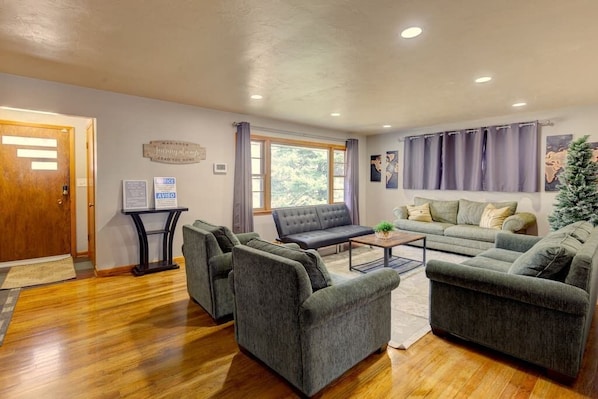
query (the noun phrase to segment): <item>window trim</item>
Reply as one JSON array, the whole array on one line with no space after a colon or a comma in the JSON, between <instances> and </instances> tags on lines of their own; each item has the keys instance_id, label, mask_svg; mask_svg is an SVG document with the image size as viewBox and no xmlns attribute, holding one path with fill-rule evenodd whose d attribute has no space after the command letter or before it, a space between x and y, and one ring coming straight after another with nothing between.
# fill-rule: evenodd
<instances>
[{"instance_id":1,"label":"window trim","mask_svg":"<svg viewBox=\"0 0 598 399\"><path fill-rule=\"evenodd\" d=\"M309 148L324 149L328 149L328 182L329 186L328 195L328 203L332 204L334 200L334 151L339 150L344 151L346 156L346 146L341 144L337 144L299 140L252 134L250 140L252 141L261 141L263 144L263 153L264 191L264 208L253 208L253 215L264 215L271 214L271 172L271 144L277 144ZM345 158L345 166L346 164L346 157Z\"/></svg>"}]
</instances>

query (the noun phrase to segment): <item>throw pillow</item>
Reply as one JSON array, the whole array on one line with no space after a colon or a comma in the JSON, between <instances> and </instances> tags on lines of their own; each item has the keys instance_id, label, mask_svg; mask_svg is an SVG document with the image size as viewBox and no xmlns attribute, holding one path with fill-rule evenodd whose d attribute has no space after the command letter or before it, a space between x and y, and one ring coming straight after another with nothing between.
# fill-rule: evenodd
<instances>
[{"instance_id":1,"label":"throw pillow","mask_svg":"<svg viewBox=\"0 0 598 399\"><path fill-rule=\"evenodd\" d=\"M282 245L277 245L261 239L256 238L249 241L246 245L253 248L276 255L301 263L305 269L311 282L313 292L331 285L329 283L331 280L327 270L325 267L323 261L319 266L317 256L313 253L316 251L305 251L301 249L295 249L286 247Z\"/></svg>"},{"instance_id":2,"label":"throw pillow","mask_svg":"<svg viewBox=\"0 0 598 399\"><path fill-rule=\"evenodd\" d=\"M212 232L216 239L222 251L225 253L231 252L233 247L240 244L240 242L236 236L225 226L221 226Z\"/></svg>"},{"instance_id":3,"label":"throw pillow","mask_svg":"<svg viewBox=\"0 0 598 399\"><path fill-rule=\"evenodd\" d=\"M495 208L493 204L488 204L483 211L479 226L484 228L501 229L504 221L508 216L511 216L511 211L509 207L499 208Z\"/></svg>"},{"instance_id":4,"label":"throw pillow","mask_svg":"<svg viewBox=\"0 0 598 399\"><path fill-rule=\"evenodd\" d=\"M516 213L517 206L517 202L512 201L502 202L484 202L472 201L464 199L459 199L459 206L457 218L457 224L467 224L479 226L482 215L487 205L491 204L496 208L501 208L508 207L510 210L510 216Z\"/></svg>"},{"instance_id":5,"label":"throw pillow","mask_svg":"<svg viewBox=\"0 0 598 399\"><path fill-rule=\"evenodd\" d=\"M233 247L240 244L240 242L234 233L231 232L227 227L223 226L217 226L202 220L196 220L193 225L197 227L207 231L213 234L217 241L220 248L224 253L231 252Z\"/></svg>"},{"instance_id":6,"label":"throw pillow","mask_svg":"<svg viewBox=\"0 0 598 399\"><path fill-rule=\"evenodd\" d=\"M516 274L543 278L561 281L564 281L568 273L571 262L577 252L581 247L581 243L576 239L570 236L563 237L548 237L541 240L532 247L513 262L508 272L511 274Z\"/></svg>"},{"instance_id":7,"label":"throw pillow","mask_svg":"<svg viewBox=\"0 0 598 399\"><path fill-rule=\"evenodd\" d=\"M432 222L432 218L430 212L429 204L427 203L418 206L412 205L407 205L408 218L409 220L427 222Z\"/></svg>"},{"instance_id":8,"label":"throw pillow","mask_svg":"<svg viewBox=\"0 0 598 399\"><path fill-rule=\"evenodd\" d=\"M439 200L429 199L421 197L414 197L414 205L423 205L424 203L428 203L432 220L437 222L455 224L457 223L457 217L459 202L455 200Z\"/></svg>"}]
</instances>

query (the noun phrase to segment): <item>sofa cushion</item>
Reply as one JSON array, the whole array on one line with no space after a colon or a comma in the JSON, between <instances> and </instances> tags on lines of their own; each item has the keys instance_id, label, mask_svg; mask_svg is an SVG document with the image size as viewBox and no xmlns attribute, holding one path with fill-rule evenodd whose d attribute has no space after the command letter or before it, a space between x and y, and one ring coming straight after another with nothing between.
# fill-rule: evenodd
<instances>
[{"instance_id":1,"label":"sofa cushion","mask_svg":"<svg viewBox=\"0 0 598 399\"><path fill-rule=\"evenodd\" d=\"M339 204L334 204L316 205L315 208L320 221L321 229L325 230L331 228L341 226L352 225L351 217L347 206L343 203Z\"/></svg>"},{"instance_id":2,"label":"sofa cushion","mask_svg":"<svg viewBox=\"0 0 598 399\"><path fill-rule=\"evenodd\" d=\"M280 239L289 235L317 230L321 230L322 228L318 214L315 206L299 206L297 207L291 207L279 208L272 210L272 214Z\"/></svg>"},{"instance_id":3,"label":"sofa cushion","mask_svg":"<svg viewBox=\"0 0 598 399\"><path fill-rule=\"evenodd\" d=\"M430 198L415 197L412 202L416 205L422 205L426 203L430 204L430 213L432 216L432 220L436 222L457 224L457 212L459 208L459 201L445 201L429 199Z\"/></svg>"},{"instance_id":4,"label":"sofa cushion","mask_svg":"<svg viewBox=\"0 0 598 399\"><path fill-rule=\"evenodd\" d=\"M394 221L394 225L400 230L404 230L406 231L437 235L443 236L446 228L453 226L452 224L436 222L426 222L414 221L406 219L399 219Z\"/></svg>"},{"instance_id":5,"label":"sofa cushion","mask_svg":"<svg viewBox=\"0 0 598 399\"><path fill-rule=\"evenodd\" d=\"M461 263L466 265L483 269L496 271L500 272L507 273L512 265L512 263L500 260L492 259L484 257L478 255Z\"/></svg>"},{"instance_id":6,"label":"sofa cushion","mask_svg":"<svg viewBox=\"0 0 598 399\"><path fill-rule=\"evenodd\" d=\"M563 237L566 235L570 235L575 238L582 243L582 244L586 242L594 228L591 222L585 221L579 221L570 224L548 234L547 237Z\"/></svg>"},{"instance_id":7,"label":"sofa cushion","mask_svg":"<svg viewBox=\"0 0 598 399\"><path fill-rule=\"evenodd\" d=\"M437 200L429 199L421 197L414 197L414 205L421 205L425 203L429 203L430 210L431 216L433 221L437 222L446 223L457 224L457 215L459 203L458 201L451 201Z\"/></svg>"},{"instance_id":8,"label":"sofa cushion","mask_svg":"<svg viewBox=\"0 0 598 399\"><path fill-rule=\"evenodd\" d=\"M460 199L458 202L457 224L462 224L479 225L484 210L489 203L489 202L483 202L471 201L464 199ZM490 202L495 208L502 208L507 207L511 210L510 215L512 215L516 212L517 206L517 202L513 201L506 202Z\"/></svg>"},{"instance_id":9,"label":"sofa cushion","mask_svg":"<svg viewBox=\"0 0 598 399\"><path fill-rule=\"evenodd\" d=\"M432 218L430 212L429 203L425 203L421 205L407 205L408 219L411 220L425 222L432 222Z\"/></svg>"},{"instance_id":10,"label":"sofa cushion","mask_svg":"<svg viewBox=\"0 0 598 399\"><path fill-rule=\"evenodd\" d=\"M482 227L496 229L501 230L504 220L511 215L509 207L497 208L493 204L488 204L485 208L483 212L481 217L479 226Z\"/></svg>"},{"instance_id":11,"label":"sofa cushion","mask_svg":"<svg viewBox=\"0 0 598 399\"><path fill-rule=\"evenodd\" d=\"M543 278L561 281L564 281L567 275L573 258L581 247L581 243L573 237L568 235L563 237L545 237L522 255L514 262L509 270L509 273Z\"/></svg>"},{"instance_id":12,"label":"sofa cushion","mask_svg":"<svg viewBox=\"0 0 598 399\"><path fill-rule=\"evenodd\" d=\"M500 248L491 248L479 254L478 256L496 260L507 262L511 264L522 255L522 252Z\"/></svg>"},{"instance_id":13,"label":"sofa cushion","mask_svg":"<svg viewBox=\"0 0 598 399\"><path fill-rule=\"evenodd\" d=\"M456 225L447 227L444 231L444 236L479 241L483 241L492 243L495 242L496 235L498 231L496 229L492 229L469 225Z\"/></svg>"},{"instance_id":14,"label":"sofa cushion","mask_svg":"<svg viewBox=\"0 0 598 399\"><path fill-rule=\"evenodd\" d=\"M301 263L305 269L308 275L314 292L320 289L327 287L331 281L330 276L324 264L314 250L309 250L305 251L300 249L295 249L275 244L257 238L249 241L246 245L253 248L276 255Z\"/></svg>"}]
</instances>

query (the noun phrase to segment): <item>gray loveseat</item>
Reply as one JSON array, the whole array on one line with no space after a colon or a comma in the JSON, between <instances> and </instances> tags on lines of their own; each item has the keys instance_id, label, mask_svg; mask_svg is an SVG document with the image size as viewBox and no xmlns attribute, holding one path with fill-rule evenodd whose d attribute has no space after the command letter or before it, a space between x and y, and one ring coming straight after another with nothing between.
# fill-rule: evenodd
<instances>
[{"instance_id":1,"label":"gray loveseat","mask_svg":"<svg viewBox=\"0 0 598 399\"><path fill-rule=\"evenodd\" d=\"M462 254L470 256L474 256L494 246L497 233L501 231L516 233L536 234L536 216L528 212L516 212L518 202L480 202L463 199L457 200L437 200L418 197L414 197L414 205L429 204L432 221L428 222L413 220L409 220L409 216L407 206L399 206L393 209L395 217L394 224L397 230L421 234L425 234L427 238L426 243L427 248ZM511 215L506 218L499 229L480 227L480 221L485 208L489 203L498 208L509 207ZM417 242L409 245L421 245Z\"/></svg>"},{"instance_id":2,"label":"gray loveseat","mask_svg":"<svg viewBox=\"0 0 598 399\"><path fill-rule=\"evenodd\" d=\"M385 348L390 338L391 318L391 291L399 285L400 277L393 269L382 269L350 279L344 279L328 273L316 250L305 251L273 244L262 240L253 240L246 244L233 247L233 270L230 274L229 279L234 295L235 325L235 336L239 346L257 358L284 378L305 395L313 395L362 360L374 352Z\"/></svg>"},{"instance_id":3,"label":"gray loveseat","mask_svg":"<svg viewBox=\"0 0 598 399\"><path fill-rule=\"evenodd\" d=\"M373 228L353 224L346 204L327 204L308 206L278 208L273 210L272 214L278 234L278 241L285 243L297 243L302 249L314 249L348 242L350 238L374 233Z\"/></svg>"},{"instance_id":4,"label":"gray loveseat","mask_svg":"<svg viewBox=\"0 0 598 399\"><path fill-rule=\"evenodd\" d=\"M577 222L547 235L545 238L503 233L498 234L495 247L460 264L431 259L426 265L426 273L430 281L430 322L433 332L438 335L451 334L546 368L552 376L569 382L576 377L580 368L597 300L598 266L598 229L587 222Z\"/></svg>"}]
</instances>

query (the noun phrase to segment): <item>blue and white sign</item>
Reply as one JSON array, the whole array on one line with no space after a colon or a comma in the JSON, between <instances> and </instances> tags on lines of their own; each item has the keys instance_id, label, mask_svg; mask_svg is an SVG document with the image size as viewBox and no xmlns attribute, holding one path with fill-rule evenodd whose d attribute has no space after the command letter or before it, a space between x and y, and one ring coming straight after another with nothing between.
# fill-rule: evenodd
<instances>
[{"instance_id":1,"label":"blue and white sign","mask_svg":"<svg viewBox=\"0 0 598 399\"><path fill-rule=\"evenodd\" d=\"M154 191L155 207L156 209L173 208L177 207L176 179L177 178L171 177L154 177Z\"/></svg>"}]
</instances>

